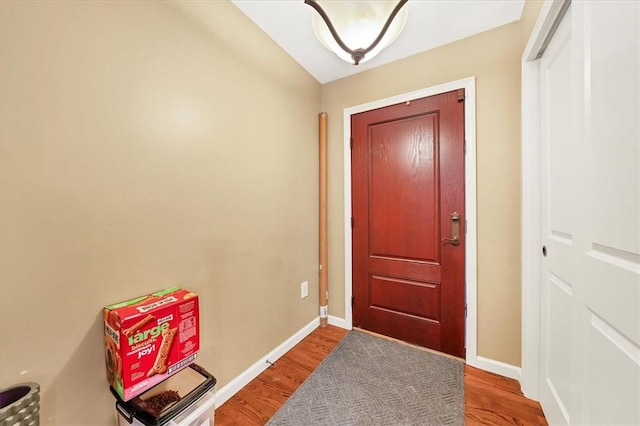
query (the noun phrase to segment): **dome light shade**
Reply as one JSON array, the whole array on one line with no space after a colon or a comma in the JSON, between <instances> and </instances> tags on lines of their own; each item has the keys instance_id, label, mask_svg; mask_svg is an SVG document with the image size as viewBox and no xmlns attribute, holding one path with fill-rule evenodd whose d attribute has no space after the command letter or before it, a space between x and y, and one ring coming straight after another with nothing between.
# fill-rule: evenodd
<instances>
[{"instance_id":1,"label":"dome light shade","mask_svg":"<svg viewBox=\"0 0 640 426\"><path fill-rule=\"evenodd\" d=\"M314 8L318 13L313 15L312 25L317 38L325 47L346 61L357 65L371 59L396 39L404 28L407 17L407 10L402 8L408 0L392 1L385 0L365 1L305 0L305 3Z\"/></svg>"}]
</instances>

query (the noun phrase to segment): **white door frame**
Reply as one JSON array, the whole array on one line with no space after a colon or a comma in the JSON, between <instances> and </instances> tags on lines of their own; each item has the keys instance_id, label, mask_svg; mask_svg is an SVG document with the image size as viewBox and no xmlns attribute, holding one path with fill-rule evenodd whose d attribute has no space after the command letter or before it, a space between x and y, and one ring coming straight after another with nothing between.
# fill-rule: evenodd
<instances>
[{"instance_id":1,"label":"white door frame","mask_svg":"<svg viewBox=\"0 0 640 426\"><path fill-rule=\"evenodd\" d=\"M465 138L466 144L465 167L465 185L466 237L465 267L467 314L465 323L466 361L468 365L477 366L477 250L476 213L476 147L475 76L455 81L359 105L344 109L344 143L343 147L344 177L344 240L345 262L345 328L351 329L353 325L351 300L352 296L352 250L351 217L352 208L351 201L351 150L350 146L351 128L351 115L370 110L463 88L465 89Z\"/></svg>"},{"instance_id":2,"label":"white door frame","mask_svg":"<svg viewBox=\"0 0 640 426\"><path fill-rule=\"evenodd\" d=\"M571 0L546 0L522 56L522 100L521 155L522 178L521 185L521 271L522 293L522 356L521 385L524 395L535 400L539 400L540 350L540 313L541 305L540 292L541 242L541 153L540 130L541 121L540 106L540 80L539 59L550 40L569 5Z\"/></svg>"}]
</instances>

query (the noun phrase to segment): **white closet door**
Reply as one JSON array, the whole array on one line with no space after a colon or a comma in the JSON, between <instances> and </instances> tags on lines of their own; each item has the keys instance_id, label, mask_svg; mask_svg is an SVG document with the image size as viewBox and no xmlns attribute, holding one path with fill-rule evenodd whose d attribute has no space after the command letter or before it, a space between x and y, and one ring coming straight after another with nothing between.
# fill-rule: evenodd
<instances>
[{"instance_id":1,"label":"white closet door","mask_svg":"<svg viewBox=\"0 0 640 426\"><path fill-rule=\"evenodd\" d=\"M579 273L581 285L577 332L582 340L581 353L575 359L582 367L577 383L582 390L581 411L575 416L580 424L640 425L640 1L618 1L575 2L575 17L580 26L579 40L584 52L579 58L585 69L580 100L583 107L578 136L581 141L579 182L580 213L578 220L580 238L577 242Z\"/></svg>"},{"instance_id":2,"label":"white closet door","mask_svg":"<svg viewBox=\"0 0 640 426\"><path fill-rule=\"evenodd\" d=\"M570 424L570 412L572 397L572 364L575 353L572 328L574 296L576 281L575 263L573 259L576 228L575 220L578 214L577 199L577 170L579 166L575 160L578 142L574 135L574 119L572 115L573 87L571 13L569 8L540 62L542 162L541 174L542 180L541 215L543 251L541 278L541 316L542 324L540 401L550 424Z\"/></svg>"},{"instance_id":3,"label":"white closet door","mask_svg":"<svg viewBox=\"0 0 640 426\"><path fill-rule=\"evenodd\" d=\"M542 321L541 336L541 402L550 424L599 425L640 425L640 1L583 1L573 2L541 60L542 144L542 240L547 252L541 264Z\"/></svg>"}]
</instances>

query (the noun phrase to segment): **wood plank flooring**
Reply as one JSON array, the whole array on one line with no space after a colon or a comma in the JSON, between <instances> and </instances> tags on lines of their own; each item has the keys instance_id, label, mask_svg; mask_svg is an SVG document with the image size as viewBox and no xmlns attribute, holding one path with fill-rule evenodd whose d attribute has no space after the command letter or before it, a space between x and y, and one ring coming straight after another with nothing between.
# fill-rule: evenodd
<instances>
[{"instance_id":1,"label":"wood plank flooring","mask_svg":"<svg viewBox=\"0 0 640 426\"><path fill-rule=\"evenodd\" d=\"M219 426L234 425L251 426L264 425L349 331L333 326L318 328L251 382L215 411L215 424ZM465 365L464 381L465 385L465 419L467 425L543 425L547 424L539 404L523 396L517 381Z\"/></svg>"}]
</instances>

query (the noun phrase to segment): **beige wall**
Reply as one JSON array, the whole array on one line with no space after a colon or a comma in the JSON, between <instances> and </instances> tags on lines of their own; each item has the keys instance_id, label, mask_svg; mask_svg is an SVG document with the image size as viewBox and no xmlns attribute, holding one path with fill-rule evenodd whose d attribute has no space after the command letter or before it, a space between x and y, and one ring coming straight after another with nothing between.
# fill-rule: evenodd
<instances>
[{"instance_id":1,"label":"beige wall","mask_svg":"<svg viewBox=\"0 0 640 426\"><path fill-rule=\"evenodd\" d=\"M218 378L219 388L317 316L317 125L321 86L229 2L205 2L212 26L200 26L172 5L159 2L17 2L1 1L1 182L0 389L27 380L42 384L42 424L69 425L112 425L114 400L108 390L103 362L101 308L106 305L177 284L201 294L201 364ZM310 298L299 300L300 282L310 280Z\"/></svg>"},{"instance_id":2,"label":"beige wall","mask_svg":"<svg viewBox=\"0 0 640 426\"><path fill-rule=\"evenodd\" d=\"M479 355L516 365L520 364L519 169L520 54L541 4L528 2L523 19L516 23L322 87L232 5L226 2L25 2L1 1L0 148L1 152L0 279L0 388L28 380L42 384L42 425L111 424L113 400L107 389L102 356L101 309L104 305L177 284L201 295L202 364L218 378L220 388L317 315L317 191L317 112L329 112L330 166L330 314L344 316L342 113L344 108L474 75L477 79ZM299 300L299 283L310 281L310 298Z\"/></svg>"},{"instance_id":3,"label":"beige wall","mask_svg":"<svg viewBox=\"0 0 640 426\"><path fill-rule=\"evenodd\" d=\"M476 76L476 88L478 263L478 355L513 365L520 366L521 333L520 250L520 58L525 43L541 7L541 2L528 2L521 21L368 71L324 85L322 89L322 110L329 114L329 257L330 314L344 318L344 267L343 112L346 108L472 76Z\"/></svg>"}]
</instances>

